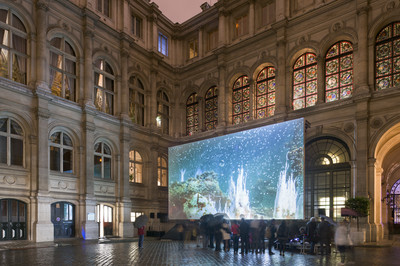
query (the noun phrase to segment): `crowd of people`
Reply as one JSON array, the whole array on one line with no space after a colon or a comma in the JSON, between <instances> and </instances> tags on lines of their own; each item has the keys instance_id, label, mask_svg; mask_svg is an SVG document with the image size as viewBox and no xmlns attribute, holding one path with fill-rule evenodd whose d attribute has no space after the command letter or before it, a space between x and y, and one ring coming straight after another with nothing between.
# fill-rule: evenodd
<instances>
[{"instance_id":1,"label":"crowd of people","mask_svg":"<svg viewBox=\"0 0 400 266\"><path fill-rule=\"evenodd\" d=\"M201 223L199 237L201 237L203 248L215 248L216 251L223 251L228 252L232 247L234 254L265 253L266 249L270 255L274 255L273 248L278 249L281 256L285 256L285 252L288 247L303 245L302 247L305 252L305 245L309 254L315 254L317 250L320 255L329 255L331 252L331 246L335 245L344 263L346 251L352 246L349 230L349 224L345 221L336 224L331 221L329 223L323 216L318 223L316 218L312 217L304 226L285 220L279 221L272 220L266 221L262 219L247 220L243 218L239 221L235 220L230 221L226 219L222 223L211 226L206 223ZM316 246L317 242L320 245Z\"/></svg>"}]
</instances>

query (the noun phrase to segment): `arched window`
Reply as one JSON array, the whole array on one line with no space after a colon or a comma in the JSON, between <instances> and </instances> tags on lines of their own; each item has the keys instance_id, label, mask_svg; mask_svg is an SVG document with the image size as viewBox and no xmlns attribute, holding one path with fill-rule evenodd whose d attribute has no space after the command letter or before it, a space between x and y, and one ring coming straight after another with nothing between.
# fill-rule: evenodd
<instances>
[{"instance_id":1,"label":"arched window","mask_svg":"<svg viewBox=\"0 0 400 266\"><path fill-rule=\"evenodd\" d=\"M306 161L305 174L305 217L317 216L322 212L336 220L341 217L341 208L344 208L345 201L350 197L351 177L350 155L347 146L341 141L337 139L327 137L325 138L319 138L306 144L305 163Z\"/></svg>"},{"instance_id":2,"label":"arched window","mask_svg":"<svg viewBox=\"0 0 400 266\"><path fill-rule=\"evenodd\" d=\"M52 94L72 101L76 101L76 55L71 45L63 38L57 37L50 40L50 85Z\"/></svg>"},{"instance_id":3,"label":"arched window","mask_svg":"<svg viewBox=\"0 0 400 266\"><path fill-rule=\"evenodd\" d=\"M256 86L256 118L263 118L268 117L274 115L275 107L275 67L266 67L261 70L257 77Z\"/></svg>"},{"instance_id":4,"label":"arched window","mask_svg":"<svg viewBox=\"0 0 400 266\"><path fill-rule=\"evenodd\" d=\"M100 142L95 144L94 151L94 177L96 178L111 179L111 161L112 157L111 150L108 145L102 142Z\"/></svg>"},{"instance_id":5,"label":"arched window","mask_svg":"<svg viewBox=\"0 0 400 266\"><path fill-rule=\"evenodd\" d=\"M114 79L115 81L114 73L110 65L103 59L99 59L94 62L95 82L95 89L94 93L95 97L95 105L97 109L108 114L113 114L113 108L114 86Z\"/></svg>"},{"instance_id":6,"label":"arched window","mask_svg":"<svg viewBox=\"0 0 400 266\"><path fill-rule=\"evenodd\" d=\"M233 116L232 118L233 124L238 124L246 122L250 119L250 97L249 78L246 76L240 76L235 82L233 88L232 106L233 108L232 112Z\"/></svg>"},{"instance_id":7,"label":"arched window","mask_svg":"<svg viewBox=\"0 0 400 266\"><path fill-rule=\"evenodd\" d=\"M145 100L145 94L144 87L141 81L137 77L133 76L129 79L129 115L133 123L135 123L139 125L144 126L144 120Z\"/></svg>"},{"instance_id":8,"label":"arched window","mask_svg":"<svg viewBox=\"0 0 400 266\"><path fill-rule=\"evenodd\" d=\"M63 132L56 132L51 135L50 140L50 170L67 173L72 173L73 169L73 147L71 138Z\"/></svg>"},{"instance_id":9,"label":"arched window","mask_svg":"<svg viewBox=\"0 0 400 266\"><path fill-rule=\"evenodd\" d=\"M380 90L400 85L400 22L393 22L381 30L378 34L376 38L375 61L375 82L376 90Z\"/></svg>"},{"instance_id":10,"label":"arched window","mask_svg":"<svg viewBox=\"0 0 400 266\"><path fill-rule=\"evenodd\" d=\"M157 127L160 128L162 133L165 134L169 134L169 116L170 112L169 107L170 106L168 97L166 93L160 90L157 94L157 118L156 116Z\"/></svg>"},{"instance_id":11,"label":"arched window","mask_svg":"<svg viewBox=\"0 0 400 266\"><path fill-rule=\"evenodd\" d=\"M317 64L316 55L313 53L305 53L298 58L295 63L293 69L293 110L301 109L306 107L315 106L317 99Z\"/></svg>"},{"instance_id":12,"label":"arched window","mask_svg":"<svg viewBox=\"0 0 400 266\"><path fill-rule=\"evenodd\" d=\"M387 193L387 202L390 208L393 209L392 215L393 217L393 223L396 224L400 224L400 179L398 179L393 185L389 194L389 190Z\"/></svg>"},{"instance_id":13,"label":"arched window","mask_svg":"<svg viewBox=\"0 0 400 266\"><path fill-rule=\"evenodd\" d=\"M0 77L7 78L20 83L26 84L27 58L27 35L25 26L13 11L6 9L0 9Z\"/></svg>"},{"instance_id":14,"label":"arched window","mask_svg":"<svg viewBox=\"0 0 400 266\"><path fill-rule=\"evenodd\" d=\"M166 157L160 155L159 157L158 155L158 178L157 185L163 187L167 187L168 185L168 166Z\"/></svg>"},{"instance_id":15,"label":"arched window","mask_svg":"<svg viewBox=\"0 0 400 266\"><path fill-rule=\"evenodd\" d=\"M353 89L353 48L351 43L346 41L342 41L333 45L328 51L326 55L326 62L325 101L328 102L334 101L351 97Z\"/></svg>"},{"instance_id":16,"label":"arched window","mask_svg":"<svg viewBox=\"0 0 400 266\"><path fill-rule=\"evenodd\" d=\"M143 163L142 157L141 157L140 153L134 150L131 150L129 153L129 181L131 182L138 183L142 183Z\"/></svg>"},{"instance_id":17,"label":"arched window","mask_svg":"<svg viewBox=\"0 0 400 266\"><path fill-rule=\"evenodd\" d=\"M218 123L218 87L214 86L207 90L207 91L205 95L205 126L206 130L210 130L215 129Z\"/></svg>"},{"instance_id":18,"label":"arched window","mask_svg":"<svg viewBox=\"0 0 400 266\"><path fill-rule=\"evenodd\" d=\"M186 134L190 136L199 131L199 105L198 100L197 93L192 93L187 100L186 105Z\"/></svg>"},{"instance_id":19,"label":"arched window","mask_svg":"<svg viewBox=\"0 0 400 266\"><path fill-rule=\"evenodd\" d=\"M5 164L9 166L14 165L19 166L23 166L24 143L23 138L24 134L22 129L18 123L11 119L7 118L0 118L0 164Z\"/></svg>"}]
</instances>

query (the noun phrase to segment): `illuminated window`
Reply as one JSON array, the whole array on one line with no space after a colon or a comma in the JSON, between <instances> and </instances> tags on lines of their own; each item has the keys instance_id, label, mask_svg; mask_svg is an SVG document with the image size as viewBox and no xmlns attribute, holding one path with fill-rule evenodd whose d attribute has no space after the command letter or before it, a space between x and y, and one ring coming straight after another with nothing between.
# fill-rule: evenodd
<instances>
[{"instance_id":1,"label":"illuminated window","mask_svg":"<svg viewBox=\"0 0 400 266\"><path fill-rule=\"evenodd\" d=\"M24 142L23 138L24 136L23 131L19 124L12 119L4 118L0 118L0 164L4 164L9 166L14 165L19 166L23 166Z\"/></svg>"},{"instance_id":2,"label":"illuminated window","mask_svg":"<svg viewBox=\"0 0 400 266\"><path fill-rule=\"evenodd\" d=\"M74 51L71 45L63 38L55 37L50 42L50 85L52 94L72 101L76 101L76 56Z\"/></svg>"},{"instance_id":3,"label":"illuminated window","mask_svg":"<svg viewBox=\"0 0 400 266\"><path fill-rule=\"evenodd\" d=\"M189 59L191 59L198 56L198 40L196 39L192 39L194 40L190 40L188 44L189 46Z\"/></svg>"},{"instance_id":4,"label":"illuminated window","mask_svg":"<svg viewBox=\"0 0 400 266\"><path fill-rule=\"evenodd\" d=\"M144 212L131 212L131 222L135 222L136 218L137 218L142 215L144 215Z\"/></svg>"},{"instance_id":5,"label":"illuminated window","mask_svg":"<svg viewBox=\"0 0 400 266\"><path fill-rule=\"evenodd\" d=\"M144 87L140 79L137 78L133 76L129 79L129 115L133 123L135 123L139 125L144 126L144 120L145 114L144 116L145 108L145 94Z\"/></svg>"},{"instance_id":6,"label":"illuminated window","mask_svg":"<svg viewBox=\"0 0 400 266\"><path fill-rule=\"evenodd\" d=\"M258 75L256 85L256 118L263 118L268 117L274 115L275 107L275 67L267 67L262 69Z\"/></svg>"},{"instance_id":7,"label":"illuminated window","mask_svg":"<svg viewBox=\"0 0 400 266\"><path fill-rule=\"evenodd\" d=\"M210 130L215 129L218 123L218 87L214 86L207 90L207 91L205 95L205 126L206 130Z\"/></svg>"},{"instance_id":8,"label":"illuminated window","mask_svg":"<svg viewBox=\"0 0 400 266\"><path fill-rule=\"evenodd\" d=\"M208 51L210 51L218 47L218 30L213 30L208 33Z\"/></svg>"},{"instance_id":9,"label":"illuminated window","mask_svg":"<svg viewBox=\"0 0 400 266\"><path fill-rule=\"evenodd\" d=\"M110 65L103 59L97 59L94 64L95 80L94 89L95 101L95 105L97 109L108 114L113 114L113 109L114 87L114 81L115 79L113 71Z\"/></svg>"},{"instance_id":10,"label":"illuminated window","mask_svg":"<svg viewBox=\"0 0 400 266\"><path fill-rule=\"evenodd\" d=\"M353 48L351 43L346 41L342 41L333 45L328 51L326 55L325 76L325 101L328 102L334 101L351 97L353 89Z\"/></svg>"},{"instance_id":11,"label":"illuminated window","mask_svg":"<svg viewBox=\"0 0 400 266\"><path fill-rule=\"evenodd\" d=\"M133 14L131 16L131 28L132 34L136 36L137 37L141 38L142 36L142 19L137 16Z\"/></svg>"},{"instance_id":12,"label":"illuminated window","mask_svg":"<svg viewBox=\"0 0 400 266\"><path fill-rule=\"evenodd\" d=\"M169 112L170 114L169 107L169 101L168 97L166 93L162 91L158 91L157 96L157 115L156 119L157 127L160 128L162 133L165 134L169 134Z\"/></svg>"},{"instance_id":13,"label":"illuminated window","mask_svg":"<svg viewBox=\"0 0 400 266\"><path fill-rule=\"evenodd\" d=\"M167 159L163 156L158 156L158 180L157 182L158 186L165 187L169 186L168 185L168 172Z\"/></svg>"},{"instance_id":14,"label":"illuminated window","mask_svg":"<svg viewBox=\"0 0 400 266\"><path fill-rule=\"evenodd\" d=\"M250 119L250 97L249 78L246 76L240 76L235 82L233 88L232 105L233 111L232 109L233 116L232 120L234 124L238 124L246 122Z\"/></svg>"},{"instance_id":15,"label":"illuminated window","mask_svg":"<svg viewBox=\"0 0 400 266\"><path fill-rule=\"evenodd\" d=\"M199 131L199 105L198 100L197 93L192 93L187 100L186 105L186 134L190 136Z\"/></svg>"},{"instance_id":16,"label":"illuminated window","mask_svg":"<svg viewBox=\"0 0 400 266\"><path fill-rule=\"evenodd\" d=\"M293 69L293 110L301 109L306 107L315 106L317 99L317 64L316 55L312 53L305 53L298 58L295 63Z\"/></svg>"},{"instance_id":17,"label":"illuminated window","mask_svg":"<svg viewBox=\"0 0 400 266\"><path fill-rule=\"evenodd\" d=\"M21 83L26 84L27 58L27 35L25 27L21 20L10 10L6 9L0 9L0 76Z\"/></svg>"},{"instance_id":18,"label":"illuminated window","mask_svg":"<svg viewBox=\"0 0 400 266\"><path fill-rule=\"evenodd\" d=\"M140 153L134 150L131 150L129 153L129 181L131 182L138 183L142 183L143 165L143 161L141 156Z\"/></svg>"},{"instance_id":19,"label":"illuminated window","mask_svg":"<svg viewBox=\"0 0 400 266\"><path fill-rule=\"evenodd\" d=\"M97 11L98 11L108 17L112 17L111 16L110 6L111 0L97 0Z\"/></svg>"},{"instance_id":20,"label":"illuminated window","mask_svg":"<svg viewBox=\"0 0 400 266\"><path fill-rule=\"evenodd\" d=\"M400 22L395 22L388 25L381 30L378 34L376 38L375 49L375 84L376 90L380 90L400 85Z\"/></svg>"},{"instance_id":21,"label":"illuminated window","mask_svg":"<svg viewBox=\"0 0 400 266\"><path fill-rule=\"evenodd\" d=\"M235 36L238 37L242 36L243 35L248 34L249 27L248 24L248 17L249 16L245 15L241 17L240 17L235 20Z\"/></svg>"},{"instance_id":22,"label":"illuminated window","mask_svg":"<svg viewBox=\"0 0 400 266\"><path fill-rule=\"evenodd\" d=\"M325 215L330 217L336 220L341 218L341 208L345 208L345 202L350 196L351 168L349 162L350 160L348 148L342 141L331 138L320 138L311 142L306 145L305 162L306 162L305 173L305 217L318 216L320 212L325 212Z\"/></svg>"},{"instance_id":23,"label":"illuminated window","mask_svg":"<svg viewBox=\"0 0 400 266\"><path fill-rule=\"evenodd\" d=\"M51 135L49 142L50 142L50 170L65 173L72 173L73 167L72 169L73 163L73 147L71 138L63 132L56 132Z\"/></svg>"},{"instance_id":24,"label":"illuminated window","mask_svg":"<svg viewBox=\"0 0 400 266\"><path fill-rule=\"evenodd\" d=\"M95 144L94 159L94 177L96 178L111 179L111 161L112 159L111 150L108 145L102 142L100 142Z\"/></svg>"},{"instance_id":25,"label":"illuminated window","mask_svg":"<svg viewBox=\"0 0 400 266\"><path fill-rule=\"evenodd\" d=\"M158 38L158 51L163 54L163 55L168 56L168 38L164 35L161 33L159 33Z\"/></svg>"}]
</instances>

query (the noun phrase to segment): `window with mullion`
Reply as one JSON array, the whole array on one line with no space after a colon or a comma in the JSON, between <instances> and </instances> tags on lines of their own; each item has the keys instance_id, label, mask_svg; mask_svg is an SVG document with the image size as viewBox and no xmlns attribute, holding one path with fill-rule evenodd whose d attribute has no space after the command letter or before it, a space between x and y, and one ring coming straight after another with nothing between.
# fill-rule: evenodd
<instances>
[{"instance_id":1,"label":"window with mullion","mask_svg":"<svg viewBox=\"0 0 400 266\"><path fill-rule=\"evenodd\" d=\"M52 39L50 43L51 46L50 51L50 83L52 94L72 101L76 101L76 95L75 91L76 85L76 58L75 53L70 44L62 38L57 37Z\"/></svg>"},{"instance_id":2,"label":"window with mullion","mask_svg":"<svg viewBox=\"0 0 400 266\"><path fill-rule=\"evenodd\" d=\"M107 179L111 179L111 161L112 159L111 150L108 145L102 142L95 144L94 161L94 177L97 178Z\"/></svg>"},{"instance_id":3,"label":"window with mullion","mask_svg":"<svg viewBox=\"0 0 400 266\"><path fill-rule=\"evenodd\" d=\"M298 58L295 63L293 67L293 109L296 110L316 105L317 99L317 64L316 55L313 53L305 53Z\"/></svg>"},{"instance_id":4,"label":"window with mullion","mask_svg":"<svg viewBox=\"0 0 400 266\"><path fill-rule=\"evenodd\" d=\"M114 87L114 81L115 77L111 67L104 59L99 59L95 61L95 66L94 70L95 74L95 92L94 90L95 96L95 105L97 109L108 114L113 114L113 109Z\"/></svg>"},{"instance_id":5,"label":"window with mullion","mask_svg":"<svg viewBox=\"0 0 400 266\"><path fill-rule=\"evenodd\" d=\"M168 97L166 93L160 90L157 94L157 115L156 119L157 127L160 128L162 133L165 134L169 134L169 114L170 106Z\"/></svg>"},{"instance_id":6,"label":"window with mullion","mask_svg":"<svg viewBox=\"0 0 400 266\"><path fill-rule=\"evenodd\" d=\"M375 45L375 86L376 90L380 90L385 89L392 87L400 86L400 22L398 21L390 24L383 28L378 34L376 38Z\"/></svg>"},{"instance_id":7,"label":"window with mullion","mask_svg":"<svg viewBox=\"0 0 400 266\"><path fill-rule=\"evenodd\" d=\"M110 6L111 0L97 0L97 11L101 12L103 14L108 17L111 17Z\"/></svg>"},{"instance_id":8,"label":"window with mullion","mask_svg":"<svg viewBox=\"0 0 400 266\"><path fill-rule=\"evenodd\" d=\"M198 100L197 93L192 93L187 100L186 105L186 134L190 136L199 131L199 105Z\"/></svg>"},{"instance_id":9,"label":"window with mullion","mask_svg":"<svg viewBox=\"0 0 400 266\"><path fill-rule=\"evenodd\" d=\"M141 157L140 153L134 150L131 150L129 153L129 181L135 183L142 183L143 163L142 157Z\"/></svg>"},{"instance_id":10,"label":"window with mullion","mask_svg":"<svg viewBox=\"0 0 400 266\"><path fill-rule=\"evenodd\" d=\"M267 67L262 69L258 75L256 85L256 119L268 117L274 115L275 107L275 67Z\"/></svg>"},{"instance_id":11,"label":"window with mullion","mask_svg":"<svg viewBox=\"0 0 400 266\"><path fill-rule=\"evenodd\" d=\"M325 58L326 61L325 66L325 101L328 102L334 101L351 97L353 90L353 48L351 43L347 41L342 41L333 45L328 51Z\"/></svg>"},{"instance_id":12,"label":"window with mullion","mask_svg":"<svg viewBox=\"0 0 400 266\"><path fill-rule=\"evenodd\" d=\"M250 119L250 95L249 78L246 76L240 76L235 82L233 87L232 106L232 120L233 124L238 124L246 122Z\"/></svg>"},{"instance_id":13,"label":"window with mullion","mask_svg":"<svg viewBox=\"0 0 400 266\"><path fill-rule=\"evenodd\" d=\"M161 33L159 33L158 38L158 51L163 54L163 55L168 56L168 38L164 35Z\"/></svg>"},{"instance_id":14,"label":"window with mullion","mask_svg":"<svg viewBox=\"0 0 400 266\"><path fill-rule=\"evenodd\" d=\"M23 166L24 142L23 138L24 138L23 132L21 127L14 120L6 118L0 118L0 164L5 164L8 166L16 165L17 166Z\"/></svg>"},{"instance_id":15,"label":"window with mullion","mask_svg":"<svg viewBox=\"0 0 400 266\"><path fill-rule=\"evenodd\" d=\"M26 84L27 60L27 35L25 27L22 22L11 10L5 9L0 9L0 76L21 83Z\"/></svg>"},{"instance_id":16,"label":"window with mullion","mask_svg":"<svg viewBox=\"0 0 400 266\"><path fill-rule=\"evenodd\" d=\"M73 173L73 150L72 141L68 135L63 132L56 132L51 135L49 142L50 142L50 152L49 156L50 164L50 170L55 171L63 173Z\"/></svg>"},{"instance_id":17,"label":"window with mullion","mask_svg":"<svg viewBox=\"0 0 400 266\"><path fill-rule=\"evenodd\" d=\"M218 87L214 86L207 90L207 91L205 95L205 126L206 130L210 130L215 129L218 123Z\"/></svg>"},{"instance_id":18,"label":"window with mullion","mask_svg":"<svg viewBox=\"0 0 400 266\"><path fill-rule=\"evenodd\" d=\"M168 185L168 172L167 159L163 156L158 156L158 180L157 182L158 186L163 187L167 187Z\"/></svg>"},{"instance_id":19,"label":"window with mullion","mask_svg":"<svg viewBox=\"0 0 400 266\"><path fill-rule=\"evenodd\" d=\"M135 123L139 125L144 126L144 121L145 101L145 94L144 87L141 81L137 78L133 76L129 79L129 115L133 123Z\"/></svg>"}]
</instances>

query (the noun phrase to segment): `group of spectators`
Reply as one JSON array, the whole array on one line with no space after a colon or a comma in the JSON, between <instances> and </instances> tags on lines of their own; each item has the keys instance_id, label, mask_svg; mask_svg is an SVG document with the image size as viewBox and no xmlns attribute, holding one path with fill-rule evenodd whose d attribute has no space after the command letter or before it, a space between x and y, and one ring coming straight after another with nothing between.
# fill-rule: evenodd
<instances>
[{"instance_id":1,"label":"group of spectators","mask_svg":"<svg viewBox=\"0 0 400 266\"><path fill-rule=\"evenodd\" d=\"M265 221L262 219L246 220L243 218L239 221L232 220L230 223L228 220L223 220L222 224L218 224L213 226L204 226L200 225L200 233L203 239L203 247L215 248L216 252L222 250L221 246L223 243L223 250L227 252L231 247L231 241L233 247L234 253L238 254L240 248L240 254L255 253L265 253L266 247L265 240L268 240L268 253L273 256L272 247L276 246L282 256L285 256L285 248L287 243L294 241L302 244L309 243L309 254L315 254L315 248L317 243L321 244L319 250L321 255L327 255L331 253L331 243L334 238L337 249L341 254L343 262L346 248L352 245L349 233L348 225L343 221L338 225L328 222L323 216L318 224L316 218L312 217L306 225L299 228L290 223L289 226L285 220L278 222L273 219L269 221Z\"/></svg>"}]
</instances>

